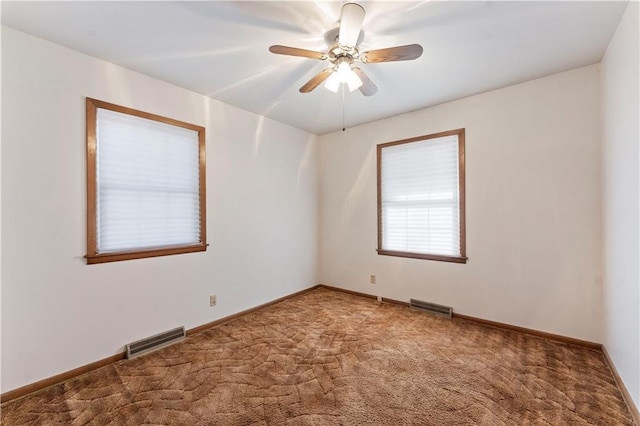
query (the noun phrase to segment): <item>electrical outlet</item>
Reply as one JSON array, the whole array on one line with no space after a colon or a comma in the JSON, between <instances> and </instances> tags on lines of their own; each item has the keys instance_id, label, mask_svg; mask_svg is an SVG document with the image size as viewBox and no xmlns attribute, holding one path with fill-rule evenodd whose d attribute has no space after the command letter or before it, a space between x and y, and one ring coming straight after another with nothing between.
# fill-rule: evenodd
<instances>
[{"instance_id":1,"label":"electrical outlet","mask_svg":"<svg viewBox=\"0 0 640 426\"><path fill-rule=\"evenodd\" d=\"M216 306L217 302L217 296L215 295L211 295L210 298L210 307L212 307Z\"/></svg>"},{"instance_id":2,"label":"electrical outlet","mask_svg":"<svg viewBox=\"0 0 640 426\"><path fill-rule=\"evenodd\" d=\"M378 302L382 302L383 300L384 299L380 296L377 296L377 300Z\"/></svg>"},{"instance_id":3,"label":"electrical outlet","mask_svg":"<svg viewBox=\"0 0 640 426\"><path fill-rule=\"evenodd\" d=\"M370 284L376 284L376 275L370 275Z\"/></svg>"}]
</instances>

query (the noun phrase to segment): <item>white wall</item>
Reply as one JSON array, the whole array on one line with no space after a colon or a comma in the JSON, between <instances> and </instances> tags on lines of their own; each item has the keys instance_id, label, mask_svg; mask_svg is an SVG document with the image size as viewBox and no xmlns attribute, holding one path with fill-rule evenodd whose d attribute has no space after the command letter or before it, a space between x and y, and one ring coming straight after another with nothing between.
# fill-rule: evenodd
<instances>
[{"instance_id":1,"label":"white wall","mask_svg":"<svg viewBox=\"0 0 640 426\"><path fill-rule=\"evenodd\" d=\"M97 59L3 27L2 40L2 392L7 391L123 351L124 344L176 326L194 327L317 284L317 177L315 136ZM86 96L205 126L207 135L207 219L209 248L208 252L87 266L82 258L85 253L85 143L84 104ZM209 294L218 294L218 307L209 308Z\"/></svg>"},{"instance_id":2,"label":"white wall","mask_svg":"<svg viewBox=\"0 0 640 426\"><path fill-rule=\"evenodd\" d=\"M604 310L604 344L627 388L634 399L636 406L640 406L640 278L639 263L640 219L639 198L640 186L639 157L640 131L639 127L640 107L640 57L639 2L630 2L609 45L602 62L602 118L603 164L604 276L603 298Z\"/></svg>"},{"instance_id":3,"label":"white wall","mask_svg":"<svg viewBox=\"0 0 640 426\"><path fill-rule=\"evenodd\" d=\"M601 239L599 66L593 65L368 124L319 137L321 182L320 187L321 260L320 279L322 283L405 301L415 298L451 306L459 313L601 343ZM376 176L376 144L462 127L466 128L467 253L469 260L466 265L377 255ZM369 274L377 274L377 285L369 284Z\"/></svg>"}]
</instances>

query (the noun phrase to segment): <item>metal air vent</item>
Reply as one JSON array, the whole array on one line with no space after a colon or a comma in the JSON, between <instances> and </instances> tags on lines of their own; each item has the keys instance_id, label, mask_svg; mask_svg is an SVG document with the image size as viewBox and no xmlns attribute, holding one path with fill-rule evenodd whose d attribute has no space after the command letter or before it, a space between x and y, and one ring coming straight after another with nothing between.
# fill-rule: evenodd
<instances>
[{"instance_id":1,"label":"metal air vent","mask_svg":"<svg viewBox=\"0 0 640 426\"><path fill-rule=\"evenodd\" d=\"M136 357L173 344L186 338L185 327L178 327L180 328L173 329L126 345L126 355L128 359Z\"/></svg>"},{"instance_id":2,"label":"metal air vent","mask_svg":"<svg viewBox=\"0 0 640 426\"><path fill-rule=\"evenodd\" d=\"M449 307L432 303L418 300L414 299L410 299L410 307L416 309L428 312L441 316L452 318L453 309Z\"/></svg>"}]
</instances>

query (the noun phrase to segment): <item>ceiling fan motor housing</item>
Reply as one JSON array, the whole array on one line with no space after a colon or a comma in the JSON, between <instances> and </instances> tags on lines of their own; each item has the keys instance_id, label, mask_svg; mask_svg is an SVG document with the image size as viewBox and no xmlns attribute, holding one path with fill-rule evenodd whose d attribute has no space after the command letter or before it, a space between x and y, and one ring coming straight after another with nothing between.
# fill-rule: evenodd
<instances>
[{"instance_id":1,"label":"ceiling fan motor housing","mask_svg":"<svg viewBox=\"0 0 640 426\"><path fill-rule=\"evenodd\" d=\"M328 55L328 59L333 65L338 65L342 58L347 58L350 64L355 60L358 60L360 56L357 46L347 50L336 42L332 44L329 48Z\"/></svg>"}]
</instances>

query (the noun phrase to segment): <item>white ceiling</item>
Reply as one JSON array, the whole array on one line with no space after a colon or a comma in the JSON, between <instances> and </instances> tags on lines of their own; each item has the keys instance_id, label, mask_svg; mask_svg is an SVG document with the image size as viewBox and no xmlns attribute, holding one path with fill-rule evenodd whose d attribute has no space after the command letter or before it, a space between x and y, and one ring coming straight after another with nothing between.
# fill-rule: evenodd
<instances>
[{"instance_id":1,"label":"white ceiling","mask_svg":"<svg viewBox=\"0 0 640 426\"><path fill-rule=\"evenodd\" d=\"M325 61L270 54L268 47L274 43L315 50L326 50L323 34L336 26L342 3L321 1L266 2L12 2L2 1L2 24L11 27L291 125L318 134L342 129L342 95L330 92L321 86L309 94L300 94L297 89L329 63ZM366 98L358 91L346 94L344 101L347 127L521 82L600 61L627 3L607 1L538 2L474 2L403 1L385 2L361 1L366 11L362 51L419 42L424 48L423 56L415 61L359 65L379 87L378 94Z\"/></svg>"}]
</instances>

